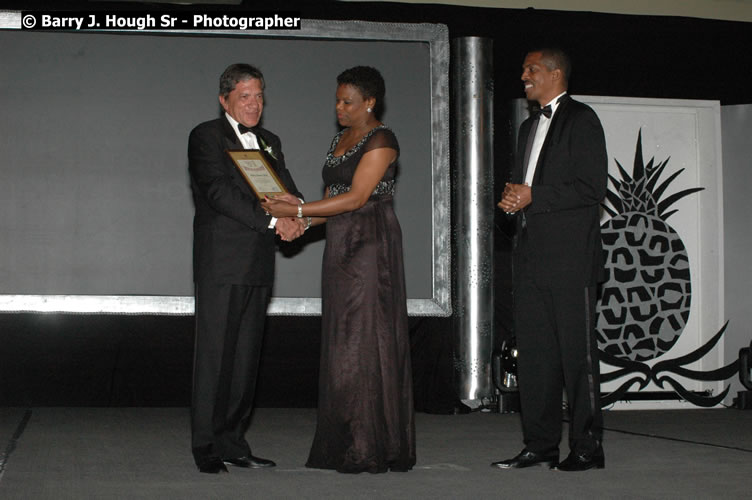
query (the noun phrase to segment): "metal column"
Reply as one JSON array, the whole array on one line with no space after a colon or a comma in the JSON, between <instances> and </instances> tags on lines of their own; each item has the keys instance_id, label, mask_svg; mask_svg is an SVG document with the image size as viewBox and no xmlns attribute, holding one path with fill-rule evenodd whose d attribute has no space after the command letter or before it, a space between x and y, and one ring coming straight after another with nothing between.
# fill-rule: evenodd
<instances>
[{"instance_id":1,"label":"metal column","mask_svg":"<svg viewBox=\"0 0 752 500\"><path fill-rule=\"evenodd\" d=\"M455 378L459 398L472 407L478 407L483 399L493 395L491 379L491 357L493 345L493 219L495 202L493 196L493 51L491 39L475 37L452 39L451 51L452 113L452 165L454 262L454 327L455 343L454 360Z\"/></svg>"}]
</instances>

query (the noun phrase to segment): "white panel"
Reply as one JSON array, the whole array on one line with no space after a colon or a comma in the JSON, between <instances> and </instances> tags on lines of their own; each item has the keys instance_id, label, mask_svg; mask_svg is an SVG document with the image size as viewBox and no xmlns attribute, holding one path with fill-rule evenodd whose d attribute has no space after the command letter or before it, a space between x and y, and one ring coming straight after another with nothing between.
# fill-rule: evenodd
<instances>
[{"instance_id":1,"label":"white panel","mask_svg":"<svg viewBox=\"0 0 752 500\"><path fill-rule=\"evenodd\" d=\"M683 190L700 187L705 189L682 198L672 206L677 212L666 219L684 243L689 260L692 292L688 320L677 341L669 350L645 362L649 366L694 352L719 332L725 322L723 292L723 226L720 127L720 107L717 101L701 101L599 97L575 97L594 108L601 120L606 135L610 175L621 180L616 161L631 175L634 162L638 131L642 133L642 152L645 165L653 158L655 163L668 162L658 184L679 170L684 169L671 183L661 199ZM715 347L698 361L682 366L687 369L706 372L723 366L723 338ZM710 391L715 396L729 383L717 382L701 382L667 373L689 391ZM683 401L617 403L617 408L664 408L695 407ZM601 386L604 393L614 390L630 377L626 376ZM672 391L666 383L662 388L651 382L643 391ZM602 373L613 371L614 367L602 364ZM611 217L605 212L603 222Z\"/></svg>"}]
</instances>

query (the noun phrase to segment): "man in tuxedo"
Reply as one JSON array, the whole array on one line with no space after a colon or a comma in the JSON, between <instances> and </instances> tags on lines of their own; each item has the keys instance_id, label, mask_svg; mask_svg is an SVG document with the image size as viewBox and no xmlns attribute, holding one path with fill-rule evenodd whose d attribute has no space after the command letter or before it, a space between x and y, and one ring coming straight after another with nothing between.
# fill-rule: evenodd
<instances>
[{"instance_id":1,"label":"man in tuxedo","mask_svg":"<svg viewBox=\"0 0 752 500\"><path fill-rule=\"evenodd\" d=\"M603 280L603 256L600 234L600 204L607 190L607 158L604 133L598 117L590 107L571 98L567 93L570 65L568 56L557 48L530 51L524 60L522 78L527 99L540 105L541 109L521 125L518 138L517 159L498 206L516 219L514 251L514 316L518 354L518 370L522 425L525 448L516 457L491 464L500 468L521 468L543 463L565 472L605 467L602 443L602 420L599 398L599 365L594 327L597 284ZM569 409L569 456L559 463L559 444L562 432L562 393L565 387Z\"/></svg>"},{"instance_id":2,"label":"man in tuxedo","mask_svg":"<svg viewBox=\"0 0 752 500\"><path fill-rule=\"evenodd\" d=\"M255 67L245 64L233 64L226 69L220 78L219 100L225 116L197 125L190 134L188 152L191 184L195 206L194 229L194 267L196 327L191 419L193 455L199 471L209 473L227 472L226 464L248 468L274 467L274 462L254 456L244 436L250 422L266 314L274 276L275 250L275 232L288 241L304 232L302 220L272 218L261 208L259 200L225 151L235 149L260 149L290 193L302 198L285 164L279 137L258 125L263 111L265 82L262 73Z\"/></svg>"}]
</instances>

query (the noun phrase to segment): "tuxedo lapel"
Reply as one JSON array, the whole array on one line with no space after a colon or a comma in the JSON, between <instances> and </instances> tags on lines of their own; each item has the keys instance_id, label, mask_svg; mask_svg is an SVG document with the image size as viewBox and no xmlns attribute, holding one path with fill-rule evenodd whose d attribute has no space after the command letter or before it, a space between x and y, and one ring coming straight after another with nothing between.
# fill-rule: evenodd
<instances>
[{"instance_id":1,"label":"tuxedo lapel","mask_svg":"<svg viewBox=\"0 0 752 500\"><path fill-rule=\"evenodd\" d=\"M566 118L568 104L571 99L567 93L561 99L554 114L539 155L533 180L533 184L538 183L543 172L544 172L548 154L555 154L553 145L557 143L561 134Z\"/></svg>"},{"instance_id":2,"label":"tuxedo lapel","mask_svg":"<svg viewBox=\"0 0 752 500\"><path fill-rule=\"evenodd\" d=\"M261 153L267 161L277 173L277 159L268 152L267 147L271 147L270 140L263 132L262 128L258 127L253 129L257 137L257 140Z\"/></svg>"},{"instance_id":3,"label":"tuxedo lapel","mask_svg":"<svg viewBox=\"0 0 752 500\"><path fill-rule=\"evenodd\" d=\"M525 162L527 159L524 154L526 150L532 121L532 117L524 121L520 127L517 139L517 151L518 153L515 157L515 162L513 170L510 177L511 182L520 184L524 182L524 175L526 171L526 166Z\"/></svg>"},{"instance_id":4,"label":"tuxedo lapel","mask_svg":"<svg viewBox=\"0 0 752 500\"><path fill-rule=\"evenodd\" d=\"M244 147L237 135L233 127L226 117L221 117L221 127L225 150L242 150ZM230 175L234 178L236 183L255 197L255 193L228 154L225 153L225 164L229 170Z\"/></svg>"},{"instance_id":5,"label":"tuxedo lapel","mask_svg":"<svg viewBox=\"0 0 752 500\"><path fill-rule=\"evenodd\" d=\"M523 157L522 172L522 180L524 181L527 177L528 166L536 131L539 123L539 118L537 117L533 119L527 135L526 143Z\"/></svg>"},{"instance_id":6,"label":"tuxedo lapel","mask_svg":"<svg viewBox=\"0 0 752 500\"><path fill-rule=\"evenodd\" d=\"M243 149L243 146L238 137L235 131L230 123L225 116L221 119L222 121L222 127L226 142L227 149Z\"/></svg>"}]
</instances>

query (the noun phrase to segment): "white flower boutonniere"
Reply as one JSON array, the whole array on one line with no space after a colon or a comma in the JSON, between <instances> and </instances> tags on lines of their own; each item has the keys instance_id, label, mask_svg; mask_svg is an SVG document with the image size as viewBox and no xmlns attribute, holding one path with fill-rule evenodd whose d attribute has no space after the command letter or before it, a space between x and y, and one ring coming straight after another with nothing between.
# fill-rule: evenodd
<instances>
[{"instance_id":1,"label":"white flower boutonniere","mask_svg":"<svg viewBox=\"0 0 752 500\"><path fill-rule=\"evenodd\" d=\"M273 159L277 160L277 157L274 152L270 145L266 144L266 143L260 135L257 135L257 138L260 145L265 152L270 155Z\"/></svg>"}]
</instances>

